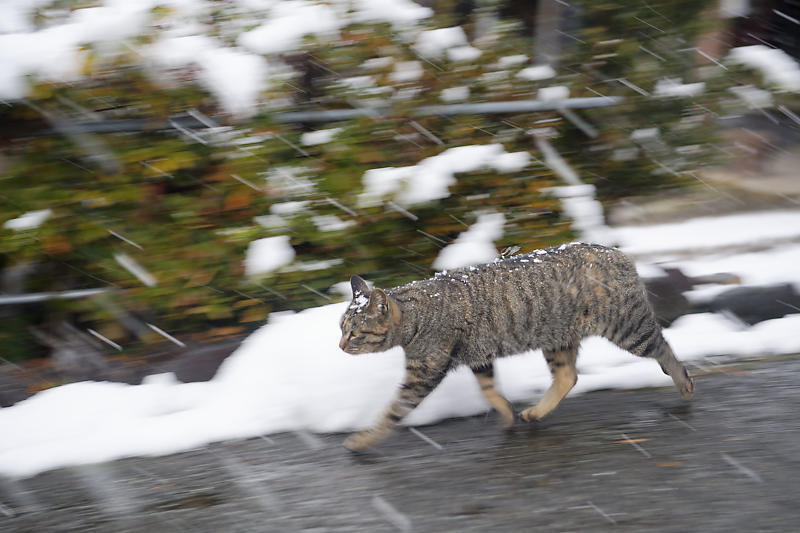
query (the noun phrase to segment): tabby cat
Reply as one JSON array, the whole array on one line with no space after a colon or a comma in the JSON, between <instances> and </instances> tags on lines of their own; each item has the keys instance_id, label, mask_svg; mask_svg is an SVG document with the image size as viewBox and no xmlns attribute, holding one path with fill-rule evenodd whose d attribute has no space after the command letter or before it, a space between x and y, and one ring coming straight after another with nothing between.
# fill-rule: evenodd
<instances>
[{"instance_id":1,"label":"tabby cat","mask_svg":"<svg viewBox=\"0 0 800 533\"><path fill-rule=\"evenodd\" d=\"M515 416L509 402L494 389L493 359L541 347L554 381L537 404L519 413L526 423L543 418L554 409L577 382L576 361L580 341L587 336L600 335L637 356L654 358L672 379L683 398L691 397L694 386L684 366L677 360L661 332L632 261L618 250L598 245L573 243L496 260L491 263L441 272L430 279L417 281L388 290L370 289L361 277L352 277L353 300L341 320L341 349L350 354L381 352L398 345L405 349L406 376L397 396L374 427L349 435L343 445L355 452L378 444L440 383L450 369L462 364L471 367L489 404L498 412L505 427L511 426Z\"/></svg>"}]
</instances>

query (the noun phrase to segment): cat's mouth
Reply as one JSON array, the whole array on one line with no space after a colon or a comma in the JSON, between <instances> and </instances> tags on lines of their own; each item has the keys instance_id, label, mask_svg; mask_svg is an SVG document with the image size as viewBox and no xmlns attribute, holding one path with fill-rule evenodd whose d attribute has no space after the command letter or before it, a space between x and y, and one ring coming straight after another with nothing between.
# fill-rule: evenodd
<instances>
[{"instance_id":1,"label":"cat's mouth","mask_svg":"<svg viewBox=\"0 0 800 533\"><path fill-rule=\"evenodd\" d=\"M343 351L351 355L360 355L366 353L368 353L363 350L358 348L350 347L346 347L342 348Z\"/></svg>"},{"instance_id":2,"label":"cat's mouth","mask_svg":"<svg viewBox=\"0 0 800 533\"><path fill-rule=\"evenodd\" d=\"M347 353L352 355L356 355L360 354L364 352L358 347L353 346L347 343L347 339L342 339L339 344L340 349Z\"/></svg>"}]
</instances>

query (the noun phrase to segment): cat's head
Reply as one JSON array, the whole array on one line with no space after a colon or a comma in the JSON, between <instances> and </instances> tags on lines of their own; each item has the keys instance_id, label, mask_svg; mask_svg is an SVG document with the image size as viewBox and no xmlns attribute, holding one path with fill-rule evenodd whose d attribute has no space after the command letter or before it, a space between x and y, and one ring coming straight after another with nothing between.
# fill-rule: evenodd
<instances>
[{"instance_id":1,"label":"cat's head","mask_svg":"<svg viewBox=\"0 0 800 533\"><path fill-rule=\"evenodd\" d=\"M349 307L342 317L340 323L342 335L339 345L341 349L350 354L359 354L379 352L387 350L395 345L393 333L396 329L400 319L400 310L396 302L381 289L370 289L365 281L357 275L352 275L351 280L353 298Z\"/></svg>"}]
</instances>

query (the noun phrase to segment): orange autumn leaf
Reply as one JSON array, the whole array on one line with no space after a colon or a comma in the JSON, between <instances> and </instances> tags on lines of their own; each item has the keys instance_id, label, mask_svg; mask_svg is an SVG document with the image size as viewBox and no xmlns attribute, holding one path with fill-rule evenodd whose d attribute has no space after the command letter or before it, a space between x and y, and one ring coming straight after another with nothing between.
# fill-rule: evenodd
<instances>
[{"instance_id":1,"label":"orange autumn leaf","mask_svg":"<svg viewBox=\"0 0 800 533\"><path fill-rule=\"evenodd\" d=\"M52 235L44 238L42 242L44 250L49 254L55 255L59 254L68 253L74 249L68 239L60 235Z\"/></svg>"},{"instance_id":2,"label":"orange autumn leaf","mask_svg":"<svg viewBox=\"0 0 800 533\"><path fill-rule=\"evenodd\" d=\"M224 210L235 210L247 207L251 204L251 195L247 191L239 190L241 191L236 191L226 196L224 203Z\"/></svg>"}]
</instances>

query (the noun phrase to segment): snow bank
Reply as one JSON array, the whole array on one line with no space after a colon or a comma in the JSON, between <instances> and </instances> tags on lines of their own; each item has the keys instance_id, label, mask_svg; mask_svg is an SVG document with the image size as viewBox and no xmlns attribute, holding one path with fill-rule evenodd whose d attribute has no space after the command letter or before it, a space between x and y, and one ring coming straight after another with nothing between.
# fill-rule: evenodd
<instances>
[{"instance_id":1,"label":"snow bank","mask_svg":"<svg viewBox=\"0 0 800 533\"><path fill-rule=\"evenodd\" d=\"M702 217L674 223L656 225L620 227L613 230L613 235L626 253L638 255L659 255L668 256L677 252L695 250L708 250L746 245L755 243L760 244L772 243L800 237L800 211L776 211L739 214L720 217Z\"/></svg>"},{"instance_id":2,"label":"snow bank","mask_svg":"<svg viewBox=\"0 0 800 533\"><path fill-rule=\"evenodd\" d=\"M800 288L800 244L785 244L767 253L752 251L736 253L718 254L695 259L689 262L683 261L675 262L681 264L683 271L689 276L701 276L721 272L733 272L739 275L742 285L767 285L779 282L786 282L795 283ZM765 264L765 257L769 258L770 264Z\"/></svg>"},{"instance_id":3,"label":"snow bank","mask_svg":"<svg viewBox=\"0 0 800 533\"><path fill-rule=\"evenodd\" d=\"M349 303L344 302L293 313L273 313L268 324L249 337L209 383L180 384L169 376L152 376L143 385L85 382L52 388L10 408L0 409L0 474L25 477L58 466L93 463L133 455L154 455L172 453L217 441L285 431L337 432L366 427L382 413L403 378L403 353L399 348L380 354L352 356L338 350L338 319ZM665 333L682 360L723 353L747 356L800 351L800 315L765 322L747 330L715 314L683 317ZM580 377L574 393L607 388L636 388L646 386L669 386L671 382L654 361L635 357L598 338L587 338L582 345L578 365ZM489 409L470 370L463 367L453 372L407 419L408 425L425 424L449 417L479 414ZM549 372L540 351L498 360L497 367L497 388L512 401L533 402L550 384Z\"/></svg>"},{"instance_id":4,"label":"snow bank","mask_svg":"<svg viewBox=\"0 0 800 533\"><path fill-rule=\"evenodd\" d=\"M704 357L721 354L742 357L748 357L777 354L800 353L800 314L788 315L784 318L765 321L749 327L719 314L705 313L684 316L675 321L672 327L665 331L665 336L681 359L700 359Z\"/></svg>"}]
</instances>

